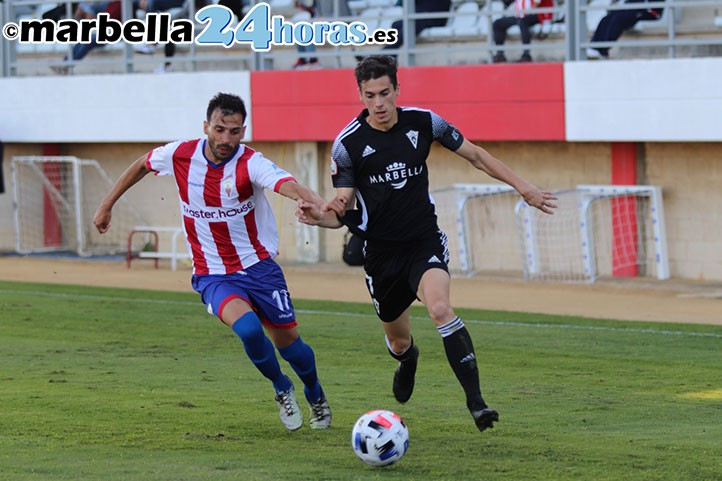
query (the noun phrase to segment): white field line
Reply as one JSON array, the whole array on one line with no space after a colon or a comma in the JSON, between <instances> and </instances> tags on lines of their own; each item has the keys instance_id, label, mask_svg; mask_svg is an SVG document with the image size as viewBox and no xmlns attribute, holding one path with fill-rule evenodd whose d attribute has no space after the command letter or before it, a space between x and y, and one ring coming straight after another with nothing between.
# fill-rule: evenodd
<instances>
[{"instance_id":1,"label":"white field line","mask_svg":"<svg viewBox=\"0 0 722 481\"><path fill-rule=\"evenodd\" d=\"M618 328L602 326L592 326L568 324L550 324L507 321L492 321L478 320L463 318L464 323L484 325L491 325L511 327L519 327L543 329L552 329L631 333L644 334L652 334L668 336L681 336L722 338L722 334L688 331L679 331L635 328ZM123 301L152 304L197 306L202 309L200 300L196 302L154 299L118 297L81 294L59 293L52 293L37 291L11 290L0 289L0 294L16 294L62 298L110 301ZM297 313L304 314L343 317L372 318L376 320L376 315L368 314L314 310L296 309ZM424 316L411 316L411 319L422 320L429 320Z\"/></svg>"}]
</instances>

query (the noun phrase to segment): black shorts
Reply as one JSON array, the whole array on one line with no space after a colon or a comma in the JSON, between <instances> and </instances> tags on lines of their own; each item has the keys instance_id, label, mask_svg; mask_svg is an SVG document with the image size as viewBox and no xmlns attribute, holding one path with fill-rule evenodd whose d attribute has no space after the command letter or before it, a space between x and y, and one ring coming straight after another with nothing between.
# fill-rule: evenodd
<instances>
[{"instance_id":1,"label":"black shorts","mask_svg":"<svg viewBox=\"0 0 722 481\"><path fill-rule=\"evenodd\" d=\"M411 244L389 248L385 247L375 248L367 244L365 261L366 283L375 308L380 319L384 322L391 322L398 318L417 298L417 292L421 278L426 271L433 268L440 268L448 273L449 254L446 235L443 231L439 230L436 236Z\"/></svg>"}]
</instances>

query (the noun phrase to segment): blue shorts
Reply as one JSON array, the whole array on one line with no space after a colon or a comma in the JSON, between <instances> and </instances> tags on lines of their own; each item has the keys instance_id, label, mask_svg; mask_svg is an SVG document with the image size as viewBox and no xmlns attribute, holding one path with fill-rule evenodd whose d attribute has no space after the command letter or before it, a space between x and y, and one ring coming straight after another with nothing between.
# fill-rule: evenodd
<instances>
[{"instance_id":1,"label":"blue shorts","mask_svg":"<svg viewBox=\"0 0 722 481\"><path fill-rule=\"evenodd\" d=\"M241 299L251 306L263 323L278 328L291 328L297 325L294 310L283 273L279 265L269 258L257 263L242 271L236 273L223 275L192 275L192 288L200 293L202 301L208 306L208 311L220 318L222 310L228 302L234 299Z\"/></svg>"}]
</instances>

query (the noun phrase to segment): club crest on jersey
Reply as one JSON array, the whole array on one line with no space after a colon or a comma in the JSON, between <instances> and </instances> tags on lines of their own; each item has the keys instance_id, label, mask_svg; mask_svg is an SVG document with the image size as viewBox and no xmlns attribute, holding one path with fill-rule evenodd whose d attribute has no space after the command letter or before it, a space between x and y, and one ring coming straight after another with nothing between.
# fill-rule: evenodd
<instances>
[{"instance_id":1,"label":"club crest on jersey","mask_svg":"<svg viewBox=\"0 0 722 481\"><path fill-rule=\"evenodd\" d=\"M370 175L369 180L370 184L390 183L391 186L395 189L402 189L406 184L409 178L419 175L423 172L423 165L407 168L406 163L402 162L394 162L391 164L386 166L386 173L375 175Z\"/></svg>"},{"instance_id":2,"label":"club crest on jersey","mask_svg":"<svg viewBox=\"0 0 722 481\"><path fill-rule=\"evenodd\" d=\"M222 181L223 189L229 199L232 195L233 189L233 181L229 179Z\"/></svg>"},{"instance_id":3,"label":"club crest on jersey","mask_svg":"<svg viewBox=\"0 0 722 481\"><path fill-rule=\"evenodd\" d=\"M407 137L410 141L415 149L417 148L418 136L418 131L413 130L409 130L406 134Z\"/></svg>"}]
</instances>

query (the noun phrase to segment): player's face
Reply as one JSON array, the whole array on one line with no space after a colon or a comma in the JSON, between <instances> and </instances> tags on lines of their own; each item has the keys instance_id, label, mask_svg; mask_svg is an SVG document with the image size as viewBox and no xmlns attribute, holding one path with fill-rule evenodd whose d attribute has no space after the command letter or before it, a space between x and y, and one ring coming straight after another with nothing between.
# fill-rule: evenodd
<instances>
[{"instance_id":1,"label":"player's face","mask_svg":"<svg viewBox=\"0 0 722 481\"><path fill-rule=\"evenodd\" d=\"M244 118L240 113L224 115L223 111L219 107L212 113L210 121L204 121L204 132L207 136L205 153L207 158L215 163L220 163L229 159L236 151L245 133Z\"/></svg>"},{"instance_id":2,"label":"player's face","mask_svg":"<svg viewBox=\"0 0 722 481\"><path fill-rule=\"evenodd\" d=\"M395 88L387 75L376 79L372 79L362 82L360 88L360 94L361 98L369 112L368 122L373 127L380 130L388 130L397 122L398 118L396 107L396 99L399 93L398 84Z\"/></svg>"}]
</instances>

